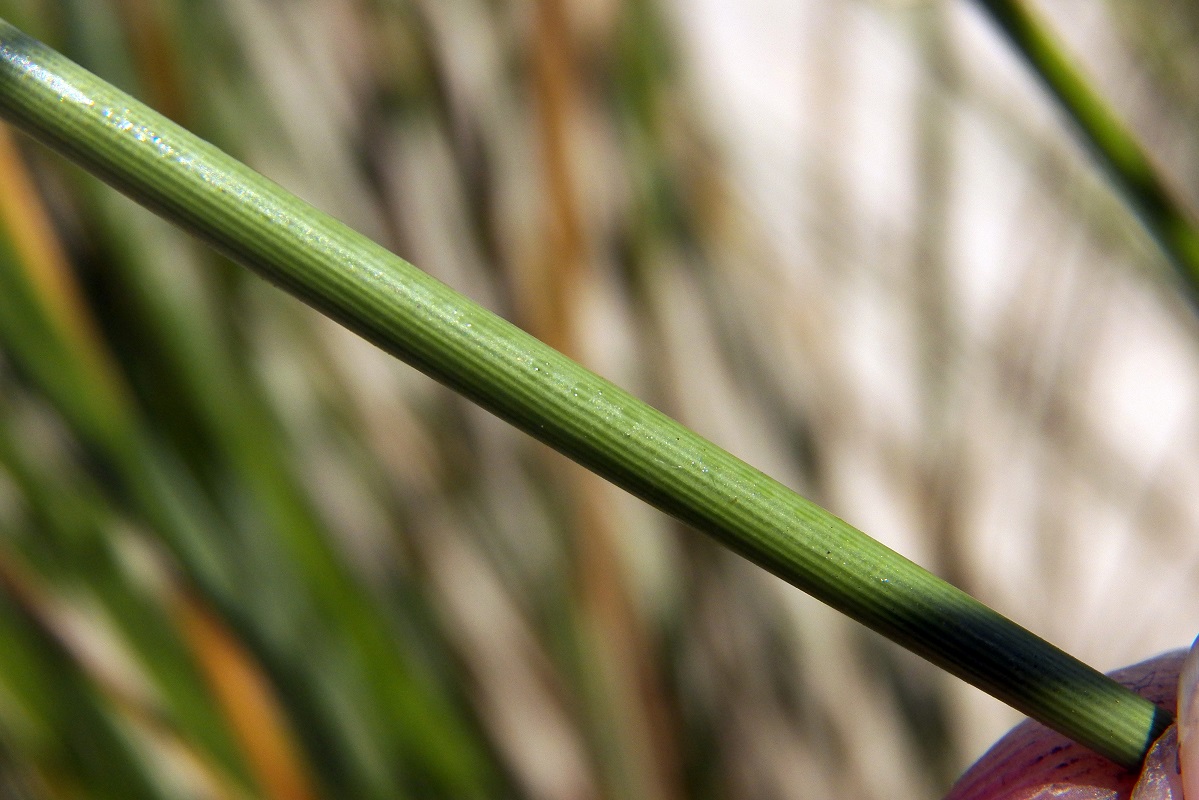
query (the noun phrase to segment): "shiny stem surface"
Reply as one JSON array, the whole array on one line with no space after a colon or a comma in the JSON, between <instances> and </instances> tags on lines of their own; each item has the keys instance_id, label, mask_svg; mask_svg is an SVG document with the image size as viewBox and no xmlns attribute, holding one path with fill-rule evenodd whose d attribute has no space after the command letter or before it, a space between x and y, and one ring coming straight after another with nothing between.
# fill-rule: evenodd
<instances>
[{"instance_id":1,"label":"shiny stem surface","mask_svg":"<svg viewBox=\"0 0 1199 800\"><path fill-rule=\"evenodd\" d=\"M0 114L34 138L49 145L115 187L406 362L651 504L708 534L755 563L1021 711L1124 766L1139 766L1151 742L1169 724L1169 715L755 469L298 198L7 23L0 20Z\"/></svg>"}]
</instances>

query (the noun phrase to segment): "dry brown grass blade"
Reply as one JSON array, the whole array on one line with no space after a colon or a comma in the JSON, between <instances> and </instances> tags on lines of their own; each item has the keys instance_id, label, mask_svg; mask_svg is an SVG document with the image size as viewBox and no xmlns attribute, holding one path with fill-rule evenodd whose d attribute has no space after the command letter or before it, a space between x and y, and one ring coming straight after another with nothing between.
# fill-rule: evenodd
<instances>
[{"instance_id":1,"label":"dry brown grass blade","mask_svg":"<svg viewBox=\"0 0 1199 800\"><path fill-rule=\"evenodd\" d=\"M0 224L11 241L18 259L10 268L25 272L51 322L94 379L114 394L124 395L125 391L113 358L105 346L69 265L61 242L8 126L0 123Z\"/></svg>"},{"instance_id":2,"label":"dry brown grass blade","mask_svg":"<svg viewBox=\"0 0 1199 800\"><path fill-rule=\"evenodd\" d=\"M302 761L296 739L290 730L281 706L269 683L227 626L208 608L193 596L181 592L175 599L174 612L180 628L226 717L264 796L274 800L313 800L318 797L312 778Z\"/></svg>"},{"instance_id":3,"label":"dry brown grass blade","mask_svg":"<svg viewBox=\"0 0 1199 800\"><path fill-rule=\"evenodd\" d=\"M153 689L118 642L110 638L110 632L96 626L96 620L72 607L15 553L6 548L0 550L0 590L35 628L79 669L114 713L126 720L142 742L149 745L159 761L169 764L175 780L186 782L194 797L209 800L234 800L245 796L227 773L207 756L181 738L180 732L164 714ZM47 788L54 783L53 776L44 774ZM75 796L65 790L61 795L51 791L50 796Z\"/></svg>"},{"instance_id":4,"label":"dry brown grass blade","mask_svg":"<svg viewBox=\"0 0 1199 800\"><path fill-rule=\"evenodd\" d=\"M669 706L653 656L654 649L630 594L616 539L615 525L604 497L605 482L554 454L548 453L570 502L580 607L585 618L583 635L597 666L594 678L602 704L595 715L601 726L615 728L616 736L601 734L601 761L611 783L609 791L661 798L683 797L680 768ZM588 99L582 85L579 48L570 26L571 5L563 0L541 0L536 5L531 45L531 80L538 121L544 185L545 245L535 281L544 290L530 309L534 333L553 347L576 358L582 357L578 327L587 271L593 268L596 254L588 235L577 166L586 153L580 135L587 118L583 111Z\"/></svg>"}]
</instances>

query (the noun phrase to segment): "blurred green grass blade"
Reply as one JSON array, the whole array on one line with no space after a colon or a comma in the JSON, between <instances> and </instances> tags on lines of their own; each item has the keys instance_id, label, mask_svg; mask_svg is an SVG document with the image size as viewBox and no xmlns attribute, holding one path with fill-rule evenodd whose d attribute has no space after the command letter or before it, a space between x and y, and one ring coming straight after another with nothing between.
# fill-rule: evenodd
<instances>
[{"instance_id":1,"label":"blurred green grass blade","mask_svg":"<svg viewBox=\"0 0 1199 800\"><path fill-rule=\"evenodd\" d=\"M392 635L388 621L347 572L287 469L274 438L263 434L276 429L251 386L233 368L208 331L197 330L192 318L169 305L171 297L148 284L146 259L121 231L121 212L94 191L85 191L86 204L119 256L111 261L134 291L126 294L123 320L147 322L146 339L164 354L166 364L198 400L199 419L186 420L186 428L204 431L224 457L222 482L241 487L254 507L258 529L252 533L257 563L245 558L245 548L221 533L230 526L213 514L175 454L144 423L106 358L87 358L89 343L72 330L70 315L54 314L53 298L30 278L38 271L15 241L22 230L7 230L0 243L6 255L0 281L0 338L81 436L115 470L128 497L152 525L167 537L194 578L228 612L242 604L241 620L262 628L262 615L246 609L244 588L255 585L253 566L299 575L290 594L277 581L268 603L291 609L295 626L304 618L338 660L355 674L345 676L337 704L354 709L348 724L365 726L357 738L372 751L367 758L377 764L375 794L386 797L399 791L385 775L394 771L422 785L440 785L456 796L486 793L488 767L456 709L443 702L444 688L429 676L416 673ZM288 682L294 711L297 690L308 695L323 692L330 666L311 653L309 658L294 658L302 678ZM33 187L5 185L4 197L12 209L31 202ZM341 732L333 737L344 744L346 730L330 723L328 711L320 728ZM251 640L277 651L281 645L260 634ZM325 757L337 749L314 744L309 750ZM364 792L372 780L350 781ZM345 785L347 769L332 770ZM19 176L19 164L4 173Z\"/></svg>"},{"instance_id":2,"label":"blurred green grass blade","mask_svg":"<svg viewBox=\"0 0 1199 800\"><path fill-rule=\"evenodd\" d=\"M1122 764L1137 766L1150 743L1168 723L1170 716L934 576L339 223L4 22L0 27L0 112L36 138L52 146L149 207L190 230L380 346L571 457L831 605L1037 719Z\"/></svg>"},{"instance_id":3,"label":"blurred green grass blade","mask_svg":"<svg viewBox=\"0 0 1199 800\"><path fill-rule=\"evenodd\" d=\"M164 478L170 473L140 429L131 396L71 284L65 260L54 241L36 195L6 130L0 133L0 299L0 340L17 366L39 386L92 453L122 476L130 493L139 495L158 523L172 523L163 528L174 546L191 554L185 563L206 585L228 587L233 584L212 539L182 515L176 514L178 494Z\"/></svg>"},{"instance_id":4,"label":"blurred green grass blade","mask_svg":"<svg viewBox=\"0 0 1199 800\"><path fill-rule=\"evenodd\" d=\"M1077 129L1112 181L1183 279L1193 303L1199 303L1199 232L1192 215L1172 190L1145 150L1096 91L1035 11L1023 0L978 0L1076 124Z\"/></svg>"},{"instance_id":5,"label":"blurred green grass blade","mask_svg":"<svg viewBox=\"0 0 1199 800\"><path fill-rule=\"evenodd\" d=\"M12 536L32 551L44 553L39 559L54 576L57 589L78 595L81 583L91 588L135 649L168 703L169 720L178 724L181 735L198 743L232 773L246 779L241 753L233 753L226 721L214 718L219 713L206 687L199 686L196 665L179 640L160 606L147 606L141 592L116 576L111 538L97 528L112 516L97 492L67 482L62 474L50 474L34 465L0 425L0 464L21 494L40 536ZM329 785L352 787L356 796L375 797L399 796L396 788L384 779L381 784L363 776L344 751L345 743L337 738L341 731L319 699L324 684L338 680L327 672L314 676L295 668L303 659L272 657L280 648L264 641L254 622L230 605L228 592L218 592L213 596L229 617L241 623L242 634L271 667L271 676L288 701L294 724L307 740L312 765L321 769ZM158 488L150 487L148 503L172 505L166 511L150 509L160 526L190 526L200 536L209 532L194 520L196 511L179 503L168 476ZM12 418L5 412L0 419Z\"/></svg>"},{"instance_id":6,"label":"blurred green grass blade","mask_svg":"<svg viewBox=\"0 0 1199 800\"><path fill-rule=\"evenodd\" d=\"M398 751L413 754L408 769L431 769L442 783L454 776L455 793L472 793L486 781L484 761L457 720L459 716L444 700L445 687L414 669L396 644L392 629L380 607L355 580L288 466L278 423L261 397L261 390L235 362L219 331L207 326L185 306L186 299L153 275L144 253L137 252L122 209L105 208L98 197L93 206L106 235L121 252L112 262L122 275L126 302L141 320L161 358L158 380L175 379L192 401L188 423L215 451L210 468L220 470L222 483L239 487L238 500L251 503L259 523L254 542L239 544L246 582L252 582L254 569L286 570L294 581L274 581L270 604L291 607L296 613L314 603L323 641L337 641L359 674L345 684L358 688L354 703L360 719L372 720L369 739L383 761Z\"/></svg>"},{"instance_id":7,"label":"blurred green grass blade","mask_svg":"<svg viewBox=\"0 0 1199 800\"><path fill-rule=\"evenodd\" d=\"M189 361L191 387L208 386L199 427L208 430L233 467L227 480L247 489L265 520L253 544L273 571L292 570L302 578L296 591L267 598L273 606L291 608L292 626L307 624L347 670L338 699L326 686L329 665L316 656L266 659L276 666L295 661L290 708L304 707L309 718L316 707L321 730L339 731L338 746L310 741L310 750L321 763L341 762L325 776L356 786L362 795L394 796L393 771L420 785L437 785L453 796L485 796L493 784L488 759L434 677L417 673L395 641L389 621L341 564L265 432L275 427L254 408L249 387L240 386L210 347L206 354L186 341L195 331L172 330L157 342L177 360L208 358L208 362ZM55 313L54 299L33 279L38 271L10 228L0 223L0 342L60 411L85 444L115 476L123 499L171 544L191 578L226 614L258 632L250 638L259 648L279 652L284 645L266 633L272 610L245 606L246 589L254 585L253 572L221 518L179 460L145 425L113 365L73 328L70 316ZM352 768L345 725L364 726L357 737L378 769ZM338 726L333 705L340 705L347 720ZM150 314L151 320L167 326L170 321Z\"/></svg>"},{"instance_id":8,"label":"blurred green grass blade","mask_svg":"<svg viewBox=\"0 0 1199 800\"><path fill-rule=\"evenodd\" d=\"M22 367L40 384L73 426L98 447L115 453L121 451L134 425L120 386L111 373L111 367L79 312L78 301L56 278L62 267L61 254L55 251L41 216L32 185L20 164L8 131L0 131L0 266L0 338L5 342Z\"/></svg>"},{"instance_id":9,"label":"blurred green grass blade","mask_svg":"<svg viewBox=\"0 0 1199 800\"><path fill-rule=\"evenodd\" d=\"M162 796L141 757L118 727L117 718L100 691L84 676L59 644L12 600L7 579L0 581L0 638L6 645L0 649L0 692L7 701L18 703L27 723L35 725L22 749L43 774L65 789L69 787L80 796L103 798L156 798Z\"/></svg>"},{"instance_id":10,"label":"blurred green grass blade","mask_svg":"<svg viewBox=\"0 0 1199 800\"><path fill-rule=\"evenodd\" d=\"M34 532L27 536L14 536L14 542L44 577L65 592L77 596L84 586L101 604L138 657L165 702L165 711L182 736L192 741L230 772L245 780L246 773L222 719L215 712L210 695L203 688L195 666L161 606L161 597L157 601L127 579L121 568L113 542L103 529L116 521L98 494L37 466L9 436L5 427L0 425L0 466L24 497ZM0 412L8 412L7 404L0 400ZM0 413L0 418L11 418L9 413Z\"/></svg>"},{"instance_id":11,"label":"blurred green grass blade","mask_svg":"<svg viewBox=\"0 0 1199 800\"><path fill-rule=\"evenodd\" d=\"M213 506L239 530L229 545L243 585L255 586L264 570L272 575L270 592L236 597L247 606L270 606L262 611L269 618L281 607L291 609L292 629L275 648L300 667L308 693L320 693L329 675L339 675L337 704L353 708L352 718L339 728L324 724L341 743L353 738L366 743L367 759L381 766L379 794L396 794L390 775L420 787L439 786L454 797L494 793L493 768L480 748L459 687L423 664L418 642L397 636L396 609L375 597L355 578L292 469L294 458L252 369L247 369L228 316L197 314L186 289L181 292L175 275L155 262L145 247L162 221L146 217L123 198L107 192L89 176L78 183L90 217L112 249L113 290L122 298L122 321L130 321L132 339L113 339L113 347L129 368L142 350L156 351L150 386L134 386L143 403L172 380L189 402L167 404L193 436L207 445L198 472L206 472L216 485L210 493ZM123 48L105 48L90 40L83 43L95 64L117 61L118 74L136 67ZM170 442L172 422L147 412L158 442ZM289 644L308 637L325 644L308 652L287 652ZM421 629L427 642L440 642L443 637L432 625ZM157 85L160 76L141 73L144 85ZM344 726L361 725L355 737ZM191 268L183 257L175 268ZM229 297L214 297L218 307ZM178 239L177 229L164 232Z\"/></svg>"}]
</instances>

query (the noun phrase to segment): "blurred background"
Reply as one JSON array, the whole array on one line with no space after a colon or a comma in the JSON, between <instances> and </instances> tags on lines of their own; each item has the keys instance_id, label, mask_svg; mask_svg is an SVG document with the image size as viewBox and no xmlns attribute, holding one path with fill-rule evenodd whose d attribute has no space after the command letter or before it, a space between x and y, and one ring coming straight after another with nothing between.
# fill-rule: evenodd
<instances>
[{"instance_id":1,"label":"blurred background","mask_svg":"<svg viewBox=\"0 0 1199 800\"><path fill-rule=\"evenodd\" d=\"M1199 326L1165 264L1048 98L987 19L966 0L0 0L1 15L331 213L1090 664L1105 670L1187 644L1199 629ZM0 131L0 796L22 798L935 798L1017 715L569 463L322 318L23 137ZM1036 5L1188 203L1199 188L1199 10L1185 0L1047 0Z\"/></svg>"}]
</instances>

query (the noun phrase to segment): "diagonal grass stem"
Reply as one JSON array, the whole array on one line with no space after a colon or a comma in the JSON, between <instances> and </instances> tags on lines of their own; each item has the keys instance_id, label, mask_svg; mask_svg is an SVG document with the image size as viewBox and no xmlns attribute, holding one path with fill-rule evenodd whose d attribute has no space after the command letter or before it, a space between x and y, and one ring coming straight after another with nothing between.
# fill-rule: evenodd
<instances>
[{"instance_id":1,"label":"diagonal grass stem","mask_svg":"<svg viewBox=\"0 0 1199 800\"><path fill-rule=\"evenodd\" d=\"M0 20L0 115L139 201L386 350L615 483L704 532L768 570L985 691L1125 766L1138 766L1149 744L1169 723L1169 715L662 414L380 247L8 24Z\"/></svg>"}]
</instances>

